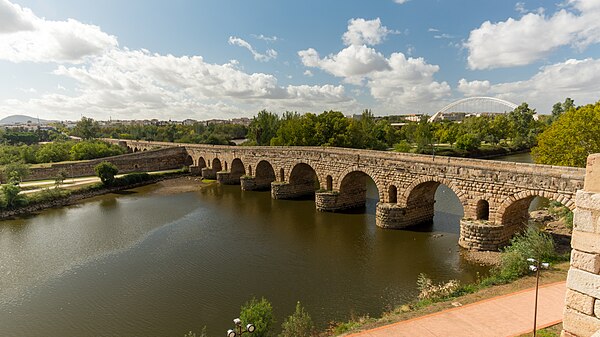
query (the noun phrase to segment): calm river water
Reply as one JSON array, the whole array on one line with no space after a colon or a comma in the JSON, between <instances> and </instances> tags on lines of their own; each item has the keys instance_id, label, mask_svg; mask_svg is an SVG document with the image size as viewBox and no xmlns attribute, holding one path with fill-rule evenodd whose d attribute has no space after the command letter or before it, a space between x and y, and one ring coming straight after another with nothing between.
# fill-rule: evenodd
<instances>
[{"instance_id":1,"label":"calm river water","mask_svg":"<svg viewBox=\"0 0 600 337\"><path fill-rule=\"evenodd\" d=\"M375 227L374 206L377 200L371 199L365 213L348 214L316 212L313 200L294 201L272 200L268 192L242 192L238 186L210 186L194 192L163 194L160 185L152 185L119 194L104 195L70 207L47 210L34 217L0 222L0 336L181 336L189 330L199 331L205 325L210 336L222 336L239 312L240 305L254 296L264 296L272 302L279 322L293 311L296 301L301 301L321 329L331 320L347 320L351 314L380 314L387 306L412 300L417 295L416 280L419 273L425 273L437 281L452 279L470 282L487 269L469 263L461 258L457 242L462 208L453 192L441 186L436 193L436 214L433 224L409 230L383 230ZM369 195L377 195L371 182Z\"/></svg>"}]
</instances>

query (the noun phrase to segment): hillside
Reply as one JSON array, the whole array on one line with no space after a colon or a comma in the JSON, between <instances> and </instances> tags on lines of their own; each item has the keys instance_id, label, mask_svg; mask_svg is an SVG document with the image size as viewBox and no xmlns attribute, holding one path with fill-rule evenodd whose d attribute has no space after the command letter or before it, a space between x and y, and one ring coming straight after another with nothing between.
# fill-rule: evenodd
<instances>
[{"instance_id":1,"label":"hillside","mask_svg":"<svg viewBox=\"0 0 600 337\"><path fill-rule=\"evenodd\" d=\"M32 123L37 124L38 120L37 118L23 115L12 115L6 117L2 119L0 119L0 125L14 124L18 123L25 124L28 122L26 121L31 121ZM50 121L41 119L38 121L43 124L44 123L52 122Z\"/></svg>"}]
</instances>

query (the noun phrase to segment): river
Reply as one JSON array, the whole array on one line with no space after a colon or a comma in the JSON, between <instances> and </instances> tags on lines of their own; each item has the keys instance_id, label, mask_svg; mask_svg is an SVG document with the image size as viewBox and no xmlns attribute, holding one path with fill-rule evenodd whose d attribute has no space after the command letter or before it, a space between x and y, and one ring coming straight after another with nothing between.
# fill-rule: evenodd
<instances>
[{"instance_id":1,"label":"river","mask_svg":"<svg viewBox=\"0 0 600 337\"><path fill-rule=\"evenodd\" d=\"M458 280L469 283L488 269L463 260L457 243L462 206L452 191L441 185L436 194L436 211L433 224L407 230L382 230L375 226L374 208L376 192L373 182L368 183L369 202L365 212L350 214L317 212L312 200L271 200L269 192L244 192L237 186L210 185L192 192L168 193L158 184L93 198L73 206L47 210L35 216L0 223L0 336L181 336L189 330L199 331L205 325L210 336L219 336L232 326L231 320L238 315L240 305L254 296L263 296L272 302L279 322L293 311L296 301L301 301L321 329L334 320L346 320L352 315L378 315L387 308L416 298L416 277L423 272L436 281Z\"/></svg>"}]
</instances>

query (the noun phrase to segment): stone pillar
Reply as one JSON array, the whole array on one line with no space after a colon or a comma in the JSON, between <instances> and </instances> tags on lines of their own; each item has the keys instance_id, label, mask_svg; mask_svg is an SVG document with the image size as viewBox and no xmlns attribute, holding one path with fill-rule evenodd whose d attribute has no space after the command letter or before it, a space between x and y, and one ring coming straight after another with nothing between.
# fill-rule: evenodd
<instances>
[{"instance_id":1,"label":"stone pillar","mask_svg":"<svg viewBox=\"0 0 600 337\"><path fill-rule=\"evenodd\" d=\"M200 167L196 165L193 165L189 167L190 174L198 176L202 175L202 171Z\"/></svg>"},{"instance_id":2,"label":"stone pillar","mask_svg":"<svg viewBox=\"0 0 600 337\"><path fill-rule=\"evenodd\" d=\"M459 245L464 248L471 250L486 251L484 250L495 251L504 246L510 241L511 235L505 226L493 224L485 220L475 220L461 219L460 224L460 230Z\"/></svg>"},{"instance_id":3,"label":"stone pillar","mask_svg":"<svg viewBox=\"0 0 600 337\"><path fill-rule=\"evenodd\" d=\"M577 192L576 199L576 209L574 213L574 225L571 243L572 248L570 268L567 279L567 289L563 322L563 330L560 336L567 337L589 337L600 331L600 154L595 154L588 157L584 189Z\"/></svg>"},{"instance_id":4,"label":"stone pillar","mask_svg":"<svg viewBox=\"0 0 600 337\"><path fill-rule=\"evenodd\" d=\"M240 181L241 189L245 191L266 191L271 189L271 180L265 179L259 179L255 177L247 176L241 176Z\"/></svg>"},{"instance_id":5,"label":"stone pillar","mask_svg":"<svg viewBox=\"0 0 600 337\"><path fill-rule=\"evenodd\" d=\"M319 192L315 194L315 201L317 210L322 211L334 212L357 208L364 207L366 203L366 189L354 191L353 193L340 193L336 191Z\"/></svg>"},{"instance_id":6,"label":"stone pillar","mask_svg":"<svg viewBox=\"0 0 600 337\"><path fill-rule=\"evenodd\" d=\"M218 182L225 185L240 185L240 179L243 174L242 173L238 173L226 171L221 171L216 173L217 179Z\"/></svg>"},{"instance_id":7,"label":"stone pillar","mask_svg":"<svg viewBox=\"0 0 600 337\"><path fill-rule=\"evenodd\" d=\"M206 179L216 180L216 173L213 169L205 167L201 169L202 175L203 178Z\"/></svg>"},{"instance_id":8,"label":"stone pillar","mask_svg":"<svg viewBox=\"0 0 600 337\"><path fill-rule=\"evenodd\" d=\"M432 221L434 214L434 207L433 203L429 204L423 204L417 207L414 206L410 207L401 207L394 203L385 203L379 202L376 207L376 225L382 228L395 229L399 229L411 226L414 226Z\"/></svg>"},{"instance_id":9,"label":"stone pillar","mask_svg":"<svg viewBox=\"0 0 600 337\"><path fill-rule=\"evenodd\" d=\"M290 184L286 182L271 182L271 195L273 199L292 199L310 196L315 194L315 190L314 183L310 182L299 184Z\"/></svg>"}]
</instances>

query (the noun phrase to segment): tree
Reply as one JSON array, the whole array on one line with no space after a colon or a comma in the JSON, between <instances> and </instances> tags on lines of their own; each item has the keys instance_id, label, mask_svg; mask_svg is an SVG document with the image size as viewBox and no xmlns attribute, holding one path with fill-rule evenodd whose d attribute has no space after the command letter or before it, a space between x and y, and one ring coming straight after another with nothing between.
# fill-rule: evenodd
<instances>
[{"instance_id":1,"label":"tree","mask_svg":"<svg viewBox=\"0 0 600 337\"><path fill-rule=\"evenodd\" d=\"M24 205L28 202L24 195L20 194L21 190L20 186L19 186L18 182L10 182L2 186L3 204L8 208L13 208Z\"/></svg>"},{"instance_id":2,"label":"tree","mask_svg":"<svg viewBox=\"0 0 600 337\"><path fill-rule=\"evenodd\" d=\"M475 135L470 133L466 133L458 137L456 141L456 147L463 150L467 151L471 151L476 149L480 147L481 142L479 138Z\"/></svg>"},{"instance_id":3,"label":"tree","mask_svg":"<svg viewBox=\"0 0 600 337\"><path fill-rule=\"evenodd\" d=\"M538 145L531 150L536 163L554 165L585 167L588 154L600 152L600 101L594 104L591 104L567 111L562 115L538 137Z\"/></svg>"},{"instance_id":4,"label":"tree","mask_svg":"<svg viewBox=\"0 0 600 337\"><path fill-rule=\"evenodd\" d=\"M257 145L270 145L271 139L277 135L277 131L279 126L280 120L277 114L262 110L252 120L250 124L248 133L248 137L251 141L255 141Z\"/></svg>"},{"instance_id":5,"label":"tree","mask_svg":"<svg viewBox=\"0 0 600 337\"><path fill-rule=\"evenodd\" d=\"M64 169L60 169L55 178L55 188L59 188L64 182L64 181L68 176L68 174L66 170Z\"/></svg>"},{"instance_id":6,"label":"tree","mask_svg":"<svg viewBox=\"0 0 600 337\"><path fill-rule=\"evenodd\" d=\"M1 175L2 181L6 183L19 183L25 178L29 175L29 166L21 162L14 162L3 166L0 171Z\"/></svg>"},{"instance_id":7,"label":"tree","mask_svg":"<svg viewBox=\"0 0 600 337\"><path fill-rule=\"evenodd\" d=\"M82 117L82 119L78 122L76 124L72 131L73 135L86 139L96 138L100 131L100 127L99 123L91 118Z\"/></svg>"},{"instance_id":8,"label":"tree","mask_svg":"<svg viewBox=\"0 0 600 337\"><path fill-rule=\"evenodd\" d=\"M282 327L282 331L279 337L308 337L312 336L314 329L314 325L312 320L310 316L304 309L299 302L297 302L295 312L291 315L283 322Z\"/></svg>"},{"instance_id":9,"label":"tree","mask_svg":"<svg viewBox=\"0 0 600 337\"><path fill-rule=\"evenodd\" d=\"M103 184L108 186L112 184L115 180L115 176L118 172L118 168L113 164L109 162L104 161L95 166L95 171L98 176Z\"/></svg>"},{"instance_id":10,"label":"tree","mask_svg":"<svg viewBox=\"0 0 600 337\"><path fill-rule=\"evenodd\" d=\"M273 314L273 309L271 303L263 297L258 301L255 297L250 300L241 307L240 318L244 324L252 323L256 328L255 332L251 335L254 337L268 337L273 336L273 332L271 330L273 327L275 322Z\"/></svg>"}]
</instances>

